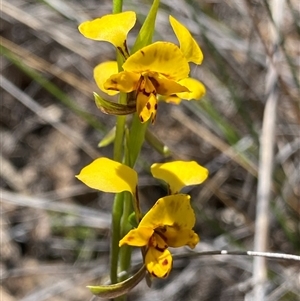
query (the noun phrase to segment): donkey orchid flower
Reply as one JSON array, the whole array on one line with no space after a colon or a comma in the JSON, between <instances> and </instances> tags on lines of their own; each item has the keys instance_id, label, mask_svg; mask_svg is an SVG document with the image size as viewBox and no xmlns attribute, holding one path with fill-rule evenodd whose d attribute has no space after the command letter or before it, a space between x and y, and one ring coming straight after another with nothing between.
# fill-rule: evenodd
<instances>
[{"instance_id":1,"label":"donkey orchid flower","mask_svg":"<svg viewBox=\"0 0 300 301\"><path fill-rule=\"evenodd\" d=\"M79 31L87 38L99 41L104 41L109 42L115 46L123 56L125 61L122 67L123 71L119 72L117 62L113 61L102 63L95 67L94 72L94 77L97 84L101 90L109 95L114 95L119 92L129 93L133 92L135 94L136 108L137 113L142 123L150 119L154 123L157 111L157 96L162 95L160 99L177 104L183 99L189 100L201 98L205 93L205 88L203 84L197 80L189 77L190 70L189 66L189 62L193 62L197 64L202 64L203 56L201 49L191 35L187 28L170 15L169 19L170 23L179 42L180 47L170 42L157 42L144 47L130 55L126 45L127 34L134 25L136 21L136 16L134 12L129 11L122 13L104 16L104 17L82 23L79 27Z\"/></svg>"}]
</instances>

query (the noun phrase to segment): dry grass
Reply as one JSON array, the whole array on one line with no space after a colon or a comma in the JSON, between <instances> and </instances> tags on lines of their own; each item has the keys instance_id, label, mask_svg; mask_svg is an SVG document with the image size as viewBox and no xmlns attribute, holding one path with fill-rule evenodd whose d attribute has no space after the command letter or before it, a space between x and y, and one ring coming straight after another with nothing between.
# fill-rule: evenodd
<instances>
[{"instance_id":1,"label":"dry grass","mask_svg":"<svg viewBox=\"0 0 300 301\"><path fill-rule=\"evenodd\" d=\"M91 93L98 90L92 78L92 69L97 63L114 58L113 48L106 44L87 40L77 32L79 22L109 13L111 9L111 1L3 0L1 4L1 111L1 254L2 283L0 295L4 301L74 301L91 300L91 293L84 287L88 284L106 282L108 270L110 215L113 196L95 192L80 184L74 177L84 165L99 156L111 156L113 147L97 148L97 144L114 125L115 118L97 111ZM209 93L201 102L187 102L178 107L160 103L156 124L149 130L171 150L171 159L195 160L210 169L210 176L206 183L190 191L197 216L196 230L202 239L196 251L224 249L233 250L266 250L272 252L299 254L300 180L299 47L299 5L296 0L232 1L170 1L164 0L158 16L156 39L175 40L166 17L171 14L188 26L204 51L205 59L203 65L192 70L192 75L203 81ZM296 300L299 295L300 266L291 261L266 260L235 256L210 256L191 258L188 255L175 261L173 271L167 280L155 281L150 290L143 281L132 292L128 300L254 300L283 301ZM149 176L149 167L152 163L164 160L162 155L154 151L150 144L146 144L137 165L140 176L140 189L142 205L146 211L162 194L162 188ZM152 1L124 0L124 10L136 10L142 22ZM140 24L130 34L129 43L132 43ZM132 255L137 265L140 259L137 252ZM266 286L254 285L259 280L265 280ZM187 249L173 251L182 255Z\"/></svg>"}]
</instances>

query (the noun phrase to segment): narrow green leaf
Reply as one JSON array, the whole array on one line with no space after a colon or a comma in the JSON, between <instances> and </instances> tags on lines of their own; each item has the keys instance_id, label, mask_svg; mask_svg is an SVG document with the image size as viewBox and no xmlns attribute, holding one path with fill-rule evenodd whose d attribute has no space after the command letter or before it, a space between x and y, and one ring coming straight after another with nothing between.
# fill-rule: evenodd
<instances>
[{"instance_id":1,"label":"narrow green leaf","mask_svg":"<svg viewBox=\"0 0 300 301\"><path fill-rule=\"evenodd\" d=\"M132 54L143 47L148 45L152 43L153 34L154 34L156 16L160 2L159 0L154 0L150 10L144 22L136 39L134 46L132 47L131 54Z\"/></svg>"},{"instance_id":2,"label":"narrow green leaf","mask_svg":"<svg viewBox=\"0 0 300 301\"><path fill-rule=\"evenodd\" d=\"M147 129L145 134L145 138L146 140L157 152L166 157L171 155L171 152L169 148L160 140L151 132Z\"/></svg>"},{"instance_id":3,"label":"narrow green leaf","mask_svg":"<svg viewBox=\"0 0 300 301\"><path fill-rule=\"evenodd\" d=\"M114 126L103 138L98 144L98 146L99 148L107 146L114 142L116 133L116 127Z\"/></svg>"},{"instance_id":4,"label":"narrow green leaf","mask_svg":"<svg viewBox=\"0 0 300 301\"><path fill-rule=\"evenodd\" d=\"M131 104L129 105L112 102L104 99L94 92L94 97L96 105L103 113L113 115L124 115L131 114L135 112L136 112L136 108L135 104Z\"/></svg>"},{"instance_id":5,"label":"narrow green leaf","mask_svg":"<svg viewBox=\"0 0 300 301\"><path fill-rule=\"evenodd\" d=\"M88 286L88 287L94 295L98 296L98 297L111 299L114 298L121 296L127 293L139 283L145 276L146 270L144 264L139 271L134 275L126 280L116 284L99 286Z\"/></svg>"},{"instance_id":6,"label":"narrow green leaf","mask_svg":"<svg viewBox=\"0 0 300 301\"><path fill-rule=\"evenodd\" d=\"M145 139L145 133L150 120L142 124L137 114L134 114L131 127L129 133L127 141L127 144L129 156L129 160L128 165L133 168L134 165L137 159Z\"/></svg>"}]
</instances>

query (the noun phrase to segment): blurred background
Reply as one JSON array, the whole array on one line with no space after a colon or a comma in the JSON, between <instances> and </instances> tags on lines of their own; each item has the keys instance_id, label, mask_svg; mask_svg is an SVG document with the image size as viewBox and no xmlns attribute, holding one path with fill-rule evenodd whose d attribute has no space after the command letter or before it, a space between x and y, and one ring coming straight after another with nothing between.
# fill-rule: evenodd
<instances>
[{"instance_id":1,"label":"blurred background","mask_svg":"<svg viewBox=\"0 0 300 301\"><path fill-rule=\"evenodd\" d=\"M76 301L91 300L92 296L85 285L106 283L109 270L110 214L114 195L97 192L83 185L74 176L86 165L99 156L112 156L112 145L99 149L98 144L114 125L115 117L102 114L94 104L92 91L100 93L93 80L93 67L103 61L114 59L115 51L111 45L86 39L78 33L77 27L81 22L111 13L112 1L100 0L71 1L47 0L38 1L14 0L1 0L1 7L1 140L1 301ZM195 230L202 239L195 251L226 250L251 250L264 247L271 252L299 254L300 248L299 227L300 205L299 201L300 191L299 62L300 8L298 0L185 0L162 0L157 18L155 39L177 42L168 21L169 13L188 27L203 50L205 60L201 66L191 66L191 76L200 79L207 88L207 95L200 101L183 102L180 106L160 103L156 123L149 127L149 136L158 140L161 148L168 147L170 155L164 155L154 149L150 142L145 144L136 166L139 173L139 189L142 207L146 212L165 192L161 184L152 178L148 169L152 163L175 159L194 160L210 170L209 180L189 191L197 217ZM188 247L171 251L175 254L187 254L174 262L174 267L167 280L154 280L151 290L143 280L130 294L128 300L253 300L253 271L265 270L264 265L248 256L212 256L190 257ZM299 262L268 259L265 301L288 301L299 300ZM124 10L135 10L139 20L127 39L131 46L153 1L124 0ZM133 251L133 263L140 264L139 249ZM265 225L259 223L269 216Z\"/></svg>"}]
</instances>

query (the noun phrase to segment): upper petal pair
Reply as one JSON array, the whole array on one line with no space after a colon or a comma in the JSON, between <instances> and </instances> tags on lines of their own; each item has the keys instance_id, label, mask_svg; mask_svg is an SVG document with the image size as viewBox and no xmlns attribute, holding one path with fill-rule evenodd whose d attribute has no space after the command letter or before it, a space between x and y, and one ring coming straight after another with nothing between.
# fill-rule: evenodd
<instances>
[{"instance_id":1,"label":"upper petal pair","mask_svg":"<svg viewBox=\"0 0 300 301\"><path fill-rule=\"evenodd\" d=\"M123 51L127 51L125 44L128 32L131 30L136 22L136 14L132 11L127 11L117 14L111 14L89 21L83 22L79 27L79 31L87 38L100 41L106 41L112 43L117 48ZM201 49L191 35L188 29L173 17L169 16L170 23L179 42L181 51L189 62L193 62L197 64L201 64L203 57Z\"/></svg>"}]
</instances>

